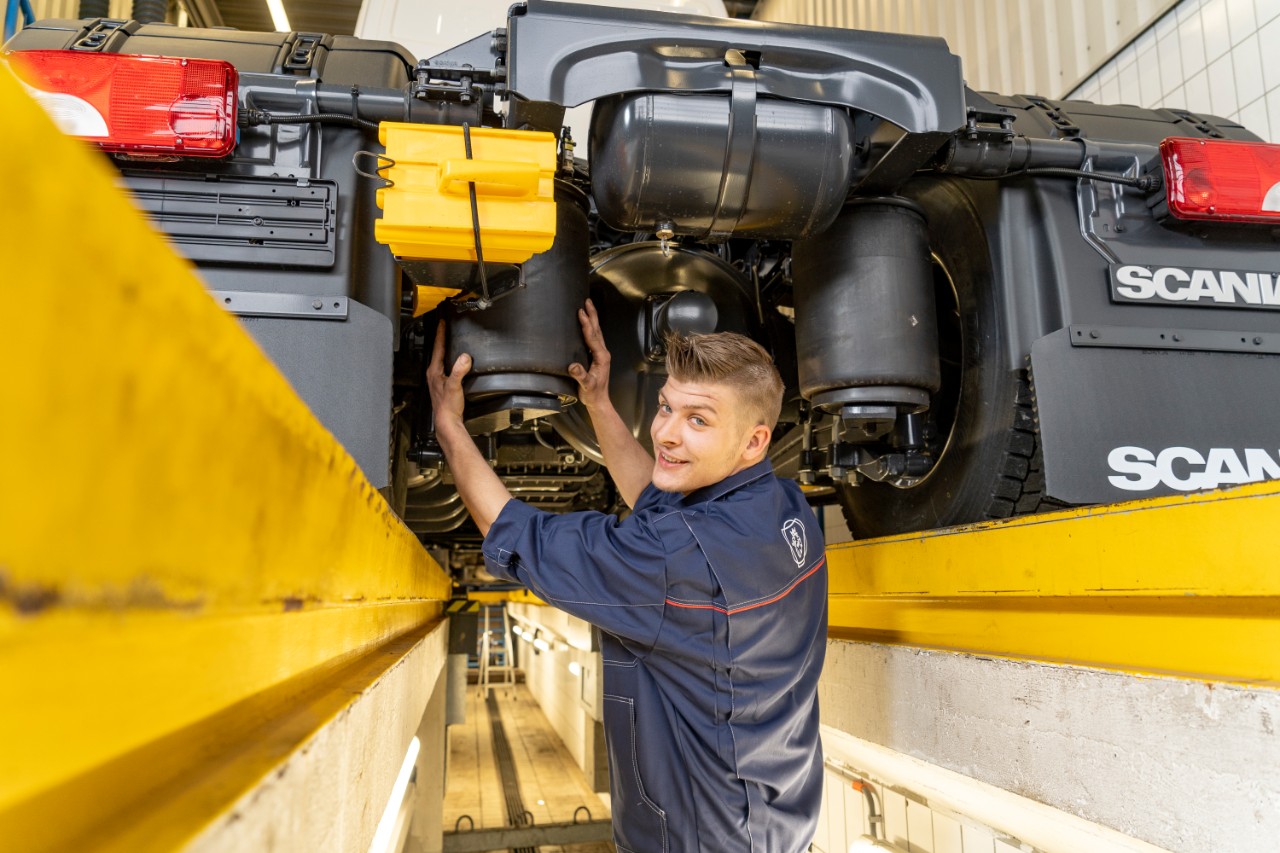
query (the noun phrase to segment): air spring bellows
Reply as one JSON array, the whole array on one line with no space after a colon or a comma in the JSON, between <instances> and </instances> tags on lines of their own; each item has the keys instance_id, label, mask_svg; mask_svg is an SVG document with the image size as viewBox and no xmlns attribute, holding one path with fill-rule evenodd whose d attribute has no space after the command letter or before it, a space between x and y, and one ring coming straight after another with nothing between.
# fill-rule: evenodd
<instances>
[{"instance_id":1,"label":"air spring bellows","mask_svg":"<svg viewBox=\"0 0 1280 853\"><path fill-rule=\"evenodd\" d=\"M567 183L557 182L555 192L557 218L555 241L550 249L534 256L522 265L525 286L495 301L490 308L458 314L451 324L447 358L449 364L464 351L472 356L473 366L464 384L468 405L468 426L474 434L503 428L512 419L493 418L494 413L515 410L534 416L556 412L576 399L577 383L569 377L567 369L572 362L588 363L577 315L588 294L589 243L586 195Z\"/></svg>"},{"instance_id":2,"label":"air spring bellows","mask_svg":"<svg viewBox=\"0 0 1280 853\"><path fill-rule=\"evenodd\" d=\"M926 225L919 208L901 199L877 199L849 206L822 235L793 244L793 262L799 378L803 396L819 408L835 412L844 406L890 405L908 413L928 407L929 394L940 387L934 287Z\"/></svg>"}]
</instances>

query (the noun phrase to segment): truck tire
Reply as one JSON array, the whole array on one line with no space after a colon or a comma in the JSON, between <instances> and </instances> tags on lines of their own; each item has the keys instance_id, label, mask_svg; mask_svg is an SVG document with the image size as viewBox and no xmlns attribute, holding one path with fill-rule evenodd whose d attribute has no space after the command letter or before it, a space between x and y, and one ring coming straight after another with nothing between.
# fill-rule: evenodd
<instances>
[{"instance_id":1,"label":"truck tire","mask_svg":"<svg viewBox=\"0 0 1280 853\"><path fill-rule=\"evenodd\" d=\"M938 181L913 198L926 209L938 292L938 319L943 386L931 403L925 439L937 462L927 476L914 481L896 484L867 481L859 485L838 485L837 494L850 530L856 538L868 538L1008 517L1060 506L1043 499L1043 477L1030 383L1025 369L1008 365L1008 331L985 224L970 193L955 181ZM975 191L985 194L989 187L981 185Z\"/></svg>"},{"instance_id":2,"label":"truck tire","mask_svg":"<svg viewBox=\"0 0 1280 853\"><path fill-rule=\"evenodd\" d=\"M389 448L389 461L390 481L389 485L379 490L393 512L403 520L406 511L408 491L409 467L407 456L411 441L411 426L407 418L401 413L393 415Z\"/></svg>"}]
</instances>

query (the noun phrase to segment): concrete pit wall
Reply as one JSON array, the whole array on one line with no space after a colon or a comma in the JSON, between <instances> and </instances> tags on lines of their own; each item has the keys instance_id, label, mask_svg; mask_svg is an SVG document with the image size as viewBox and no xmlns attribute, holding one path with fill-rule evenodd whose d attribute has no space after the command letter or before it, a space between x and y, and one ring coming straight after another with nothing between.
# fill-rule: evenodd
<instances>
[{"instance_id":1,"label":"concrete pit wall","mask_svg":"<svg viewBox=\"0 0 1280 853\"><path fill-rule=\"evenodd\" d=\"M1189 853L1275 849L1280 833L1280 741L1274 732L1280 716L1280 691L864 643L831 641L820 690L828 757L885 784L890 806L902 799L911 804L887 809L890 840L911 851L998 851L1011 838L1043 851L1167 849ZM957 821L973 835L960 847L949 824ZM818 848L833 853L847 849L829 828L833 843ZM840 805L861 802L842 793ZM991 831L980 836L974 829L985 824ZM829 783L828 812L834 812Z\"/></svg>"}]
</instances>

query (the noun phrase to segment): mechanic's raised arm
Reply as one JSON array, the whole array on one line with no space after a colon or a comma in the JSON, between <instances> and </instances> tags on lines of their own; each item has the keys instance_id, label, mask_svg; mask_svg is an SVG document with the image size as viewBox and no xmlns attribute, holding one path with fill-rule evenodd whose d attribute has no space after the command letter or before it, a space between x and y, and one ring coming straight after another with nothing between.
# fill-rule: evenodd
<instances>
[{"instance_id":1,"label":"mechanic's raised arm","mask_svg":"<svg viewBox=\"0 0 1280 853\"><path fill-rule=\"evenodd\" d=\"M465 402L462 381L472 366L471 356L464 354L458 356L449 375L444 374L445 324L442 319L437 330L432 358L426 374L435 423L435 432L453 475L457 490L482 535L486 535L500 512L512 496L467 432L462 416Z\"/></svg>"},{"instance_id":2,"label":"mechanic's raised arm","mask_svg":"<svg viewBox=\"0 0 1280 853\"><path fill-rule=\"evenodd\" d=\"M652 479L654 460L630 431L615 409L608 395L610 363L611 358L603 338L596 309L589 299L578 313L585 341L591 356L590 369L576 363L569 366L569 373L579 382L579 398L587 409L608 470L624 501L632 508Z\"/></svg>"}]
</instances>

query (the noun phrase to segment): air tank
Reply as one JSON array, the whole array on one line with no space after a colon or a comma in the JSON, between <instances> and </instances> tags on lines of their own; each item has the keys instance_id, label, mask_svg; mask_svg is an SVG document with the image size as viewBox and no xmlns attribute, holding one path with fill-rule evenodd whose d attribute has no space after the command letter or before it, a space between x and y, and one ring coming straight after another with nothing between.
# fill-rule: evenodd
<instances>
[{"instance_id":1,"label":"air tank","mask_svg":"<svg viewBox=\"0 0 1280 853\"><path fill-rule=\"evenodd\" d=\"M592 193L603 221L618 230L693 236L714 241L732 236L795 239L818 234L839 214L849 184L853 159L852 122L845 109L754 97L745 105L726 96L646 93L600 99L594 109L590 141Z\"/></svg>"},{"instance_id":2,"label":"air tank","mask_svg":"<svg viewBox=\"0 0 1280 853\"><path fill-rule=\"evenodd\" d=\"M922 211L909 201L898 199L871 199L849 205L823 234L793 245L793 268L799 377L802 395L818 408L837 412L842 406L892 405L907 413L928 407L929 395L940 387L936 314L932 267L925 220Z\"/></svg>"}]
</instances>

